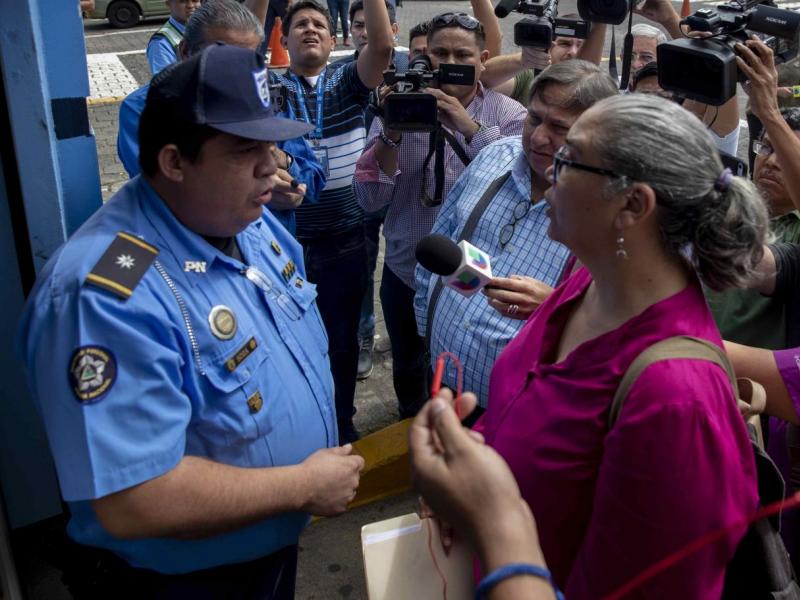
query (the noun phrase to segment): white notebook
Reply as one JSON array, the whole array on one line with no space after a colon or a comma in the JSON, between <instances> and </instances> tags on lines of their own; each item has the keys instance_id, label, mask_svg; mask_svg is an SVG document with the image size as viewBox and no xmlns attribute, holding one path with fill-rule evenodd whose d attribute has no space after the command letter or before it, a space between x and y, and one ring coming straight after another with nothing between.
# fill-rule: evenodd
<instances>
[{"instance_id":1,"label":"white notebook","mask_svg":"<svg viewBox=\"0 0 800 600\"><path fill-rule=\"evenodd\" d=\"M420 519L416 513L406 515L362 526L362 547L369 600L444 600L470 600L474 595L474 589L472 556L465 544L457 536L447 556L443 551L437 522L432 519ZM442 577L437 570L428 545L429 534L434 557L447 583L446 597Z\"/></svg>"}]
</instances>

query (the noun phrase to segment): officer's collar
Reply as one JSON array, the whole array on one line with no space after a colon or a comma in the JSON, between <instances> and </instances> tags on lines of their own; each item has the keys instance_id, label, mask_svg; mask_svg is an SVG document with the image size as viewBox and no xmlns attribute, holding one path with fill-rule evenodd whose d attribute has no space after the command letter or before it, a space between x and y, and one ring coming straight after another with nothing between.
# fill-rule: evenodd
<instances>
[{"instance_id":1,"label":"officer's collar","mask_svg":"<svg viewBox=\"0 0 800 600\"><path fill-rule=\"evenodd\" d=\"M229 264L239 269L243 263L228 256L213 246L202 236L192 231L180 222L164 201L147 181L139 175L138 182L143 198L143 212L153 228L161 238L161 243L155 243L163 251L168 251L174 258L180 268L186 270L187 263L199 264L205 263L207 271L216 260ZM236 236L243 254L247 251L242 242L244 231ZM197 283L198 277L186 277L193 285Z\"/></svg>"}]
</instances>

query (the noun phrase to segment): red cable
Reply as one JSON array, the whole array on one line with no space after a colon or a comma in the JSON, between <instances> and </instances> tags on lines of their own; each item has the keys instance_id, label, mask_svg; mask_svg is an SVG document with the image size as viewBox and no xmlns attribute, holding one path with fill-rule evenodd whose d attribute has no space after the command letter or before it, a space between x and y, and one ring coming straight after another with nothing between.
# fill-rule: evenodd
<instances>
[{"instance_id":1,"label":"red cable","mask_svg":"<svg viewBox=\"0 0 800 600\"><path fill-rule=\"evenodd\" d=\"M432 541L432 531L431 518L426 519L428 535L428 548L435 568L443 584L443 600L447 600L447 579L444 573L441 569L436 558L433 548Z\"/></svg>"},{"instance_id":2,"label":"red cable","mask_svg":"<svg viewBox=\"0 0 800 600\"><path fill-rule=\"evenodd\" d=\"M618 600L641 585L675 564L704 547L723 538L735 530L742 529L761 519L777 514L782 510L794 508L800 505L800 491L786 499L777 501L760 509L751 515L708 533L681 548L647 568L625 584L610 594L603 597L603 600Z\"/></svg>"}]
</instances>

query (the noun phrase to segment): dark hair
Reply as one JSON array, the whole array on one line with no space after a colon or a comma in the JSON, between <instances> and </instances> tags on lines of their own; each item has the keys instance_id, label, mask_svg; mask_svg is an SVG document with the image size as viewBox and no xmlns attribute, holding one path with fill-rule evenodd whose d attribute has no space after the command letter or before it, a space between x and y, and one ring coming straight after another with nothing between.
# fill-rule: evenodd
<instances>
[{"instance_id":1,"label":"dark hair","mask_svg":"<svg viewBox=\"0 0 800 600\"><path fill-rule=\"evenodd\" d=\"M634 91L642 79L650 77L658 76L658 62L652 61L643 66L641 69L634 74L631 86L631 90Z\"/></svg>"},{"instance_id":2,"label":"dark hair","mask_svg":"<svg viewBox=\"0 0 800 600\"><path fill-rule=\"evenodd\" d=\"M355 0L350 4L349 13L349 19L351 23L354 19L355 13L360 10L364 10L364 0ZM385 3L389 18L390 24L397 24L396 11L394 5L385 0Z\"/></svg>"},{"instance_id":3,"label":"dark hair","mask_svg":"<svg viewBox=\"0 0 800 600\"><path fill-rule=\"evenodd\" d=\"M288 37L294 15L301 10L306 9L310 9L320 13L325 17L328 24L328 28L331 35L335 35L336 30L329 10L314 0L298 0L287 9L285 17L282 21L281 31L284 36Z\"/></svg>"},{"instance_id":4,"label":"dark hair","mask_svg":"<svg viewBox=\"0 0 800 600\"><path fill-rule=\"evenodd\" d=\"M176 114L174 110L166 108L155 103L146 105L140 119L139 128L139 163L143 173L151 177L156 175L159 171L158 160L158 154L163 147L169 144L175 144L184 158L193 163L198 157L204 143L221 132L206 125L199 125L186 122L185 116Z\"/></svg>"},{"instance_id":5,"label":"dark hair","mask_svg":"<svg viewBox=\"0 0 800 600\"><path fill-rule=\"evenodd\" d=\"M409 35L409 45L413 39L417 37L423 36L427 37L428 34L431 28L431 21L424 21L411 28Z\"/></svg>"},{"instance_id":6,"label":"dark hair","mask_svg":"<svg viewBox=\"0 0 800 600\"><path fill-rule=\"evenodd\" d=\"M459 28L474 34L477 46L482 50L484 49L486 36L484 27L479 21L470 15L465 15L478 22L478 26L474 29L470 29L459 23L459 18L454 18L447 23L441 23L437 22L437 18L443 15L437 15L431 19L428 25L427 37L429 42L434 33L441 30L449 28Z\"/></svg>"}]
</instances>

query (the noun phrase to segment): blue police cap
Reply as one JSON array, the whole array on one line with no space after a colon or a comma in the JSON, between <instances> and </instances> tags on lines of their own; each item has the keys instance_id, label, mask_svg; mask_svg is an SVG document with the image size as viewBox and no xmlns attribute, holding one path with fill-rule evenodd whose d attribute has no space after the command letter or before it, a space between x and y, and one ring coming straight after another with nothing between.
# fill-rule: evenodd
<instances>
[{"instance_id":1,"label":"blue police cap","mask_svg":"<svg viewBox=\"0 0 800 600\"><path fill-rule=\"evenodd\" d=\"M147 97L146 110L166 110L176 118L196 125L205 125L223 132L259 141L281 141L302 136L313 129L312 125L278 116L270 99L268 74L263 57L249 49L217 43L209 46L201 52L162 71L153 78Z\"/></svg>"}]
</instances>

